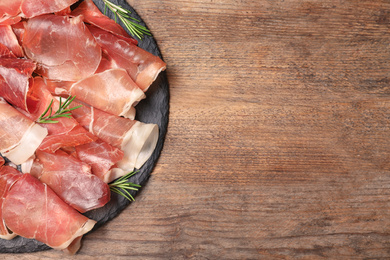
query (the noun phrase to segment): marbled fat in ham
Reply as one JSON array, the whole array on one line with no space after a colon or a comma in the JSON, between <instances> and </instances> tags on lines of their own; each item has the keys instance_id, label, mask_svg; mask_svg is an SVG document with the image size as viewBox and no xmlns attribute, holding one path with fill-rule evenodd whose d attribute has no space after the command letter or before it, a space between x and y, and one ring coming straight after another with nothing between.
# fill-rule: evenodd
<instances>
[{"instance_id":1,"label":"marbled fat in ham","mask_svg":"<svg viewBox=\"0 0 390 260\"><path fill-rule=\"evenodd\" d=\"M53 192L47 185L42 183L29 174L23 174L12 186L4 200L2 210L4 222L9 229L16 234L24 237L40 241L55 249L62 250L67 250L73 252L77 251L80 246L79 242L82 236L93 228L96 222L84 216L68 205Z\"/></svg>"},{"instance_id":2,"label":"marbled fat in ham","mask_svg":"<svg viewBox=\"0 0 390 260\"><path fill-rule=\"evenodd\" d=\"M66 16L58 16L51 14L36 17L28 20L26 24L22 42L25 53L27 57L37 62L37 73L49 79L68 81L76 81L87 77L93 74L99 66L101 58L101 49L89 31L84 24L81 16L71 18Z\"/></svg>"}]
</instances>

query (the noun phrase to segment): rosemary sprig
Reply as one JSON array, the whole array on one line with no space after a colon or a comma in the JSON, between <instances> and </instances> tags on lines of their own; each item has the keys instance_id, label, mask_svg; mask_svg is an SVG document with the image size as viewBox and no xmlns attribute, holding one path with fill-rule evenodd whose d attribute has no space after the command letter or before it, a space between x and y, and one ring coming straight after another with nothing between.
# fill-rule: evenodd
<instances>
[{"instance_id":1,"label":"rosemary sprig","mask_svg":"<svg viewBox=\"0 0 390 260\"><path fill-rule=\"evenodd\" d=\"M129 178L138 172L139 171L133 171L119 178L113 182L109 184L110 190L124 197L130 201L134 201L134 197L130 194L130 190L138 191L139 190L137 189L142 187L140 185L129 182L128 183Z\"/></svg>"},{"instance_id":2,"label":"rosemary sprig","mask_svg":"<svg viewBox=\"0 0 390 260\"><path fill-rule=\"evenodd\" d=\"M71 115L70 111L72 111L78 108L82 107L82 105L77 106L72 108L68 108L68 107L71 103L76 97L77 96L69 96L65 101L63 104L61 96L59 101L60 103L59 109L53 114L52 105L54 100L52 99L48 107L47 108L38 119L36 122L39 123L58 123L59 121L53 119L61 118L65 117L68 118L72 118Z\"/></svg>"},{"instance_id":3,"label":"rosemary sprig","mask_svg":"<svg viewBox=\"0 0 390 260\"><path fill-rule=\"evenodd\" d=\"M119 5L117 5L113 3L108 0L101 0L103 1L105 5L104 14L106 14L107 8L111 10L112 14L113 12L115 16L115 22L117 22L117 18L119 18L123 23L131 34L141 40L143 39L144 35L148 35L151 36L151 34L149 30L145 27L139 24L139 20L130 16L131 12L128 10Z\"/></svg>"}]
</instances>

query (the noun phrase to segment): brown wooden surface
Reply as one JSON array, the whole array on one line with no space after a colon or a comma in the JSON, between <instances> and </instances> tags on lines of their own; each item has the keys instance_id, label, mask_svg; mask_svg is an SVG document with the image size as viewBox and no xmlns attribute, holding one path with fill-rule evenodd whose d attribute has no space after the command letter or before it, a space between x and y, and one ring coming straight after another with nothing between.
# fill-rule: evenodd
<instances>
[{"instance_id":1,"label":"brown wooden surface","mask_svg":"<svg viewBox=\"0 0 390 260\"><path fill-rule=\"evenodd\" d=\"M168 66L167 72L170 83L170 121L165 145L159 161L147 185L133 203L115 219L86 237L76 259L311 259L390 258L390 76L390 1L355 1L241 0L200 0L194 1L172 0L128 0L151 28ZM33 254L3 255L11 259L48 259L63 258L63 254L52 250Z\"/></svg>"}]
</instances>

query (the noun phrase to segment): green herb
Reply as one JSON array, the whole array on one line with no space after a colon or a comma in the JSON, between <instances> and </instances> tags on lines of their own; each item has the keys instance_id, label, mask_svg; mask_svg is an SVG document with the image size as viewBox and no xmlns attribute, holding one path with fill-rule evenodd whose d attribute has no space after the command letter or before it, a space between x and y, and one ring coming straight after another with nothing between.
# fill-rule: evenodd
<instances>
[{"instance_id":1,"label":"green herb","mask_svg":"<svg viewBox=\"0 0 390 260\"><path fill-rule=\"evenodd\" d=\"M132 190L137 191L141 187L140 185L129 182L128 183L129 178L138 172L138 171L135 172L133 171L119 178L113 182L109 184L110 189L111 191L123 196L124 197L130 201L134 201L134 199L132 195L128 192Z\"/></svg>"},{"instance_id":2,"label":"green herb","mask_svg":"<svg viewBox=\"0 0 390 260\"><path fill-rule=\"evenodd\" d=\"M150 31L145 27L139 24L139 20L128 15L132 13L128 10L107 0L101 0L103 1L105 5L104 14L106 14L107 8L111 10L112 14L113 12L115 16L115 22L117 22L117 18L119 18L123 23L132 35L139 38L141 40L143 39L144 35L148 35L151 36Z\"/></svg>"},{"instance_id":3,"label":"green herb","mask_svg":"<svg viewBox=\"0 0 390 260\"><path fill-rule=\"evenodd\" d=\"M36 122L39 123L58 123L59 121L53 119L61 118L65 117L66 118L72 118L71 115L70 111L72 111L78 108L82 107L82 105L77 106L72 108L67 108L75 98L77 96L70 96L64 101L66 102L62 103L62 99L60 96L60 105L58 110L53 114L52 107L53 102L54 100L52 99L49 105Z\"/></svg>"}]
</instances>

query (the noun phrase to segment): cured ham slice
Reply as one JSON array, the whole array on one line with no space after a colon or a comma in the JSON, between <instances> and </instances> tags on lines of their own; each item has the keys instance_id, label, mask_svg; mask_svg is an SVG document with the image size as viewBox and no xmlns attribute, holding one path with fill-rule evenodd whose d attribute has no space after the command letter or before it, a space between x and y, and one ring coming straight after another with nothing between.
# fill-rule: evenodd
<instances>
[{"instance_id":1,"label":"cured ham slice","mask_svg":"<svg viewBox=\"0 0 390 260\"><path fill-rule=\"evenodd\" d=\"M117 116L123 116L129 118L134 118L135 112L134 106L142 99L146 97L143 92L133 81L125 70L121 69L111 69L100 73L98 73L79 81L72 85L68 91L69 95L75 96L80 100L90 105Z\"/></svg>"},{"instance_id":2,"label":"cured ham slice","mask_svg":"<svg viewBox=\"0 0 390 260\"><path fill-rule=\"evenodd\" d=\"M23 0L21 6L20 5L21 13L22 11L24 17L29 18L44 14L52 13L61 11L65 9L71 5L77 2L79 0L49 0L51 1L43 0Z\"/></svg>"},{"instance_id":3,"label":"cured ham slice","mask_svg":"<svg viewBox=\"0 0 390 260\"><path fill-rule=\"evenodd\" d=\"M17 38L20 47L21 45L22 47L22 39L24 34L25 28L25 21L21 21L21 22L16 23L12 25L11 26L14 33Z\"/></svg>"},{"instance_id":4,"label":"cured ham slice","mask_svg":"<svg viewBox=\"0 0 390 260\"><path fill-rule=\"evenodd\" d=\"M0 26L0 43L8 47L8 48L15 56L19 57L23 57L23 52L21 46L20 46L17 38L10 25L2 25L4 26Z\"/></svg>"},{"instance_id":5,"label":"cured ham slice","mask_svg":"<svg viewBox=\"0 0 390 260\"><path fill-rule=\"evenodd\" d=\"M21 21L22 18L20 16L16 16L10 17L7 16L0 19L0 25L12 25L17 23Z\"/></svg>"},{"instance_id":6,"label":"cured ham slice","mask_svg":"<svg viewBox=\"0 0 390 260\"><path fill-rule=\"evenodd\" d=\"M0 2L0 17L4 18L5 17L12 17L18 15L20 12L20 8L22 1L23 0L3 0L1 1Z\"/></svg>"},{"instance_id":7,"label":"cured ham slice","mask_svg":"<svg viewBox=\"0 0 390 260\"><path fill-rule=\"evenodd\" d=\"M69 252L76 252L80 246L80 240L83 235L92 229L96 221L89 219L81 214L61 200L47 185L42 183L29 174L24 174L13 184L4 200L2 210L4 221L8 229L12 230L16 234L31 239L35 239L46 244L51 247L58 250L66 250Z\"/></svg>"},{"instance_id":8,"label":"cured ham slice","mask_svg":"<svg viewBox=\"0 0 390 260\"><path fill-rule=\"evenodd\" d=\"M0 97L0 153L15 164L20 164L26 161L30 157L32 156L43 140L47 136L48 130L36 124L18 111L2 99Z\"/></svg>"},{"instance_id":9,"label":"cured ham slice","mask_svg":"<svg viewBox=\"0 0 390 260\"><path fill-rule=\"evenodd\" d=\"M47 78L55 80L72 81L80 80L93 74L99 66L101 58L101 49L89 31L84 24L81 16L71 18L67 16L57 16L53 14L47 14L30 19L26 22L25 31L23 37L23 47L27 57L37 62L37 73Z\"/></svg>"},{"instance_id":10,"label":"cured ham slice","mask_svg":"<svg viewBox=\"0 0 390 260\"><path fill-rule=\"evenodd\" d=\"M130 76L139 87L144 91L146 91L162 70L163 71L166 67L166 63L162 61L159 57L152 54L127 41L122 38L110 33L95 26L88 26L88 28L104 51L110 56L115 63L115 67L126 69Z\"/></svg>"},{"instance_id":11,"label":"cured ham slice","mask_svg":"<svg viewBox=\"0 0 390 260\"><path fill-rule=\"evenodd\" d=\"M16 58L16 56L4 45L0 43L0 58Z\"/></svg>"},{"instance_id":12,"label":"cured ham slice","mask_svg":"<svg viewBox=\"0 0 390 260\"><path fill-rule=\"evenodd\" d=\"M138 44L137 40L133 38L129 38L129 34L117 23L103 14L99 10L92 0L84 0L76 9L72 11L71 15L74 16L82 15L85 22L96 26L102 29L122 37L125 40L132 44Z\"/></svg>"},{"instance_id":13,"label":"cured ham slice","mask_svg":"<svg viewBox=\"0 0 390 260\"><path fill-rule=\"evenodd\" d=\"M0 170L0 238L4 239L9 240L15 237L17 235L16 234L12 232L7 228L3 219L2 207L3 205L4 200L7 195L10 188L15 182L22 174L21 172L14 168L9 166L2 166ZM2 161L1 166L4 162L4 160L2 157Z\"/></svg>"},{"instance_id":14,"label":"cured ham slice","mask_svg":"<svg viewBox=\"0 0 390 260\"><path fill-rule=\"evenodd\" d=\"M112 115L88 105L74 101L73 106L83 104L83 107L72 111L72 115L80 124L102 140L120 149L124 152L124 157L121 161L117 163L117 170L113 170L111 174L111 180L131 171L135 168L139 168L144 164L154 151L158 138L159 131L157 124L147 124L134 120L127 119L122 117Z\"/></svg>"},{"instance_id":15,"label":"cured ham slice","mask_svg":"<svg viewBox=\"0 0 390 260\"><path fill-rule=\"evenodd\" d=\"M48 130L48 136L44 139L39 147L40 150L53 153L62 147L73 146L89 143L94 141L98 138L81 127L75 119L71 118L62 118L57 118L58 123L52 124L39 124ZM35 104L35 100L39 101L38 108L33 109L37 112L31 113L23 113L28 117L35 122L43 113L53 100L52 107L53 113L58 110L60 105L58 100L53 97L47 88L42 78L36 77L34 80L34 84L32 85L28 94L28 102Z\"/></svg>"},{"instance_id":16,"label":"cured ham slice","mask_svg":"<svg viewBox=\"0 0 390 260\"><path fill-rule=\"evenodd\" d=\"M110 200L110 191L109 186L96 176L91 173L91 167L63 151L59 150L53 154L37 151L36 156L31 169L30 174L49 186L54 192L68 204L80 212L83 213L90 210L102 207Z\"/></svg>"},{"instance_id":17,"label":"cured ham slice","mask_svg":"<svg viewBox=\"0 0 390 260\"><path fill-rule=\"evenodd\" d=\"M29 87L31 80L31 76L36 67L35 62L26 59L8 58L0 58L0 96L5 98L7 101L16 106L27 111L27 106L26 99Z\"/></svg>"},{"instance_id":18,"label":"cured ham slice","mask_svg":"<svg viewBox=\"0 0 390 260\"><path fill-rule=\"evenodd\" d=\"M124 153L120 149L110 145L102 140L97 141L75 147L75 155L82 161L90 165L93 174L97 176L102 180L107 183L111 182L116 176L111 176L115 173L112 171L112 167L117 163L123 159Z\"/></svg>"}]
</instances>

